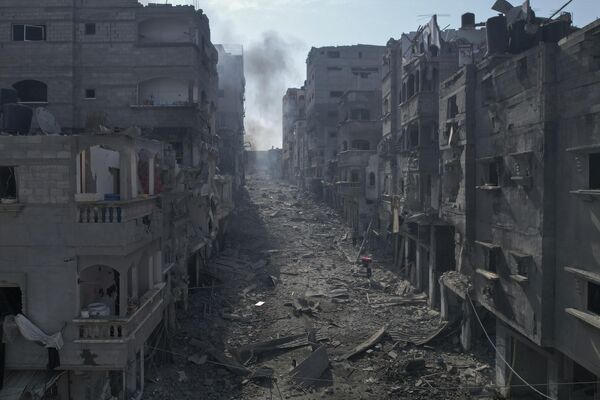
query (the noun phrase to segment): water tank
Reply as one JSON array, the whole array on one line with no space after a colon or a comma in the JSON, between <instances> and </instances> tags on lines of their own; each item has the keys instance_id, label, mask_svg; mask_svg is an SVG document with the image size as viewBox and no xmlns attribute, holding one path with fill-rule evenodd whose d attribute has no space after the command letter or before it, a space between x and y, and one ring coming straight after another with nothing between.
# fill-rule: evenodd
<instances>
[{"instance_id":1,"label":"water tank","mask_svg":"<svg viewBox=\"0 0 600 400\"><path fill-rule=\"evenodd\" d=\"M473 13L466 13L462 15L461 20L461 27L464 28L474 28L475 24L475 14Z\"/></svg>"},{"instance_id":2,"label":"water tank","mask_svg":"<svg viewBox=\"0 0 600 400\"><path fill-rule=\"evenodd\" d=\"M4 104L2 107L3 115L2 130L5 132L15 134L21 134L25 135L29 133L32 121L33 111L30 107L19 104Z\"/></svg>"},{"instance_id":3,"label":"water tank","mask_svg":"<svg viewBox=\"0 0 600 400\"><path fill-rule=\"evenodd\" d=\"M488 19L486 23L487 51L487 56L505 53L508 47L508 38L507 21L505 16L499 15Z\"/></svg>"},{"instance_id":4,"label":"water tank","mask_svg":"<svg viewBox=\"0 0 600 400\"><path fill-rule=\"evenodd\" d=\"M18 94L16 90L11 88L0 88L0 106L2 106L5 104L13 103L17 103L18 99Z\"/></svg>"}]
</instances>

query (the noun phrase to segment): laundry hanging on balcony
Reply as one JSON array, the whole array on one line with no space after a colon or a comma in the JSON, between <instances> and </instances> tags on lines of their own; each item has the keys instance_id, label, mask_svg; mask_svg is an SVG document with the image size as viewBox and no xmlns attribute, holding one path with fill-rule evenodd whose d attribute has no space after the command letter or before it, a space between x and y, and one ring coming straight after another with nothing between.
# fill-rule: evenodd
<instances>
[{"instance_id":1,"label":"laundry hanging on balcony","mask_svg":"<svg viewBox=\"0 0 600 400\"><path fill-rule=\"evenodd\" d=\"M45 333L22 314L18 314L13 318L21 335L28 340L42 343L47 348L53 348L58 350L62 348L64 344L61 331L52 335L48 335Z\"/></svg>"}]
</instances>

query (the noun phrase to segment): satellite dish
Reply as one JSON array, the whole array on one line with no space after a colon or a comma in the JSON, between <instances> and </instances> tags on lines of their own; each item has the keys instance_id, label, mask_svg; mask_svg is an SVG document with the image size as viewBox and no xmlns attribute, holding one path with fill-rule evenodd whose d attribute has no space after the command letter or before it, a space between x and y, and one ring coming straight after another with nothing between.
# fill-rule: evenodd
<instances>
[{"instance_id":1,"label":"satellite dish","mask_svg":"<svg viewBox=\"0 0 600 400\"><path fill-rule=\"evenodd\" d=\"M61 128L53 115L47 109L43 108L36 108L35 112L38 125L44 134L49 135L55 135L61 133Z\"/></svg>"}]
</instances>

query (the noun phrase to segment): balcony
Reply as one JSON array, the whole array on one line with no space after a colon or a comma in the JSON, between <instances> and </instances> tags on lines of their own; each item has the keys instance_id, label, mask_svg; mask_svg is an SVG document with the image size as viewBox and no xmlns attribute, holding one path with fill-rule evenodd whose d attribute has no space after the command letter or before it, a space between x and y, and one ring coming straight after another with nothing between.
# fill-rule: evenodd
<instances>
[{"instance_id":1,"label":"balcony","mask_svg":"<svg viewBox=\"0 0 600 400\"><path fill-rule=\"evenodd\" d=\"M148 216L151 214L158 204L158 196L152 196L125 201L109 201L87 202L81 202L77 203L77 213L78 217L77 221L82 224L114 224L123 223Z\"/></svg>"},{"instance_id":2,"label":"balcony","mask_svg":"<svg viewBox=\"0 0 600 400\"><path fill-rule=\"evenodd\" d=\"M338 167L365 167L368 163L371 156L377 153L376 150L348 150L339 153L337 157L338 157Z\"/></svg>"},{"instance_id":3,"label":"balcony","mask_svg":"<svg viewBox=\"0 0 600 400\"><path fill-rule=\"evenodd\" d=\"M424 91L415 94L400 105L401 121L402 119L403 124L417 118L429 117L432 118L437 116L438 111L435 93L430 91Z\"/></svg>"},{"instance_id":4,"label":"balcony","mask_svg":"<svg viewBox=\"0 0 600 400\"><path fill-rule=\"evenodd\" d=\"M363 195L363 190L361 182L340 181L335 183L338 187L338 191L341 196L350 197L357 197Z\"/></svg>"},{"instance_id":5,"label":"balcony","mask_svg":"<svg viewBox=\"0 0 600 400\"><path fill-rule=\"evenodd\" d=\"M165 283L161 283L149 291L142 300L142 305L130 316L124 318L112 316L103 318L85 319L81 318L72 320L75 330L75 338L74 343L82 344L121 343L125 343L131 340L138 335L141 330L147 333L144 337L150 334L154 328L151 323L154 316L158 316L158 319L162 318L162 312L166 303L167 292Z\"/></svg>"}]
</instances>

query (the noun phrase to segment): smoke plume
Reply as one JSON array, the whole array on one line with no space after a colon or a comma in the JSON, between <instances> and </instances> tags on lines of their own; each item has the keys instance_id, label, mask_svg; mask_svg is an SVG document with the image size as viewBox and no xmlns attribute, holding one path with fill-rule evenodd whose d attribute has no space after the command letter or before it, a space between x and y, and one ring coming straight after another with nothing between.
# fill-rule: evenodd
<instances>
[{"instance_id":1,"label":"smoke plume","mask_svg":"<svg viewBox=\"0 0 600 400\"><path fill-rule=\"evenodd\" d=\"M282 97L290 83L301 81L301 72L296 68L298 64L296 59L303 44L295 40L284 38L274 31L263 32L261 39L247 45L244 56L245 70L247 85L247 98L246 131L247 139L258 149L268 149L274 146L280 146L281 140Z\"/></svg>"}]
</instances>

